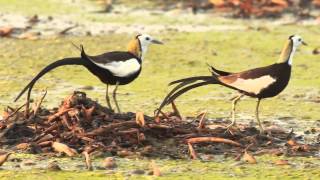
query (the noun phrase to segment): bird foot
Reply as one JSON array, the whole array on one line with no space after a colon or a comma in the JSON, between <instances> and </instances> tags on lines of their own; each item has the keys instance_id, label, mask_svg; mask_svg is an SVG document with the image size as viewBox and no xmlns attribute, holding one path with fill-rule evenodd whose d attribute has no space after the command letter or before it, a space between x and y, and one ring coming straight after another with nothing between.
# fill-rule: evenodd
<instances>
[{"instance_id":1,"label":"bird foot","mask_svg":"<svg viewBox=\"0 0 320 180\"><path fill-rule=\"evenodd\" d=\"M225 133L229 132L229 133L233 135L234 134L232 129L236 124L237 123L233 122L227 126L226 129Z\"/></svg>"}]
</instances>

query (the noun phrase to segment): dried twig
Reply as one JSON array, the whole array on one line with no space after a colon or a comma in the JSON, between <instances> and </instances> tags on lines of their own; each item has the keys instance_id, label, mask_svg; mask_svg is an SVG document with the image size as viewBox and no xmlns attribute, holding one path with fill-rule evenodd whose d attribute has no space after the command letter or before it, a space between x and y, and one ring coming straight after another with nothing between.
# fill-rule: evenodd
<instances>
[{"instance_id":1,"label":"dried twig","mask_svg":"<svg viewBox=\"0 0 320 180\"><path fill-rule=\"evenodd\" d=\"M198 128L201 129L205 128L205 117L207 113L207 111L200 113L198 117L201 116L199 123L199 124Z\"/></svg>"},{"instance_id":2,"label":"dried twig","mask_svg":"<svg viewBox=\"0 0 320 180\"><path fill-rule=\"evenodd\" d=\"M66 113L72 110L74 110L74 108L70 108L66 109L61 108L57 113L52 115L48 117L48 122L51 122L55 120Z\"/></svg>"},{"instance_id":3,"label":"dried twig","mask_svg":"<svg viewBox=\"0 0 320 180\"><path fill-rule=\"evenodd\" d=\"M79 26L77 25L79 24L75 24L75 25L68 27L59 32L60 35L64 35L69 31Z\"/></svg>"},{"instance_id":4,"label":"dried twig","mask_svg":"<svg viewBox=\"0 0 320 180\"><path fill-rule=\"evenodd\" d=\"M35 116L37 114L40 107L43 101L47 94L47 89L45 89L45 93L43 95L36 103L36 105L34 109L33 110L34 114L33 112L33 116Z\"/></svg>"},{"instance_id":5,"label":"dried twig","mask_svg":"<svg viewBox=\"0 0 320 180\"><path fill-rule=\"evenodd\" d=\"M52 148L56 151L58 152L62 152L68 155L69 156L76 156L78 154L76 150L71 148L65 144L57 142L53 142L52 144Z\"/></svg>"},{"instance_id":6,"label":"dried twig","mask_svg":"<svg viewBox=\"0 0 320 180\"><path fill-rule=\"evenodd\" d=\"M173 113L178 117L181 119L182 119L182 117L177 107L174 102L170 103L172 104Z\"/></svg>"},{"instance_id":7,"label":"dried twig","mask_svg":"<svg viewBox=\"0 0 320 180\"><path fill-rule=\"evenodd\" d=\"M85 156L86 168L91 171L93 170L93 169L90 157L89 153L86 151L85 150L82 154Z\"/></svg>"},{"instance_id":8,"label":"dried twig","mask_svg":"<svg viewBox=\"0 0 320 180\"><path fill-rule=\"evenodd\" d=\"M137 112L136 115L136 123L140 125L142 127L146 126L145 125L145 121L143 112Z\"/></svg>"},{"instance_id":9,"label":"dried twig","mask_svg":"<svg viewBox=\"0 0 320 180\"><path fill-rule=\"evenodd\" d=\"M192 159L197 159L197 155L191 143L188 143L189 151L190 155Z\"/></svg>"},{"instance_id":10,"label":"dried twig","mask_svg":"<svg viewBox=\"0 0 320 180\"><path fill-rule=\"evenodd\" d=\"M196 143L213 142L215 142L229 144L236 146L242 147L242 145L240 143L227 139L216 137L195 137L197 138L193 138L187 139L187 143L195 144Z\"/></svg>"},{"instance_id":11,"label":"dried twig","mask_svg":"<svg viewBox=\"0 0 320 180\"><path fill-rule=\"evenodd\" d=\"M3 121L7 121L8 119L12 117L18 112L19 112L19 110L25 106L26 106L26 103L25 103L16 109L6 117Z\"/></svg>"},{"instance_id":12,"label":"dried twig","mask_svg":"<svg viewBox=\"0 0 320 180\"><path fill-rule=\"evenodd\" d=\"M115 129L116 128L125 127L130 128L139 127L139 125L134 121L125 121L127 122L115 123L105 126L100 127L90 132L85 134L85 136L95 136L105 134Z\"/></svg>"}]
</instances>

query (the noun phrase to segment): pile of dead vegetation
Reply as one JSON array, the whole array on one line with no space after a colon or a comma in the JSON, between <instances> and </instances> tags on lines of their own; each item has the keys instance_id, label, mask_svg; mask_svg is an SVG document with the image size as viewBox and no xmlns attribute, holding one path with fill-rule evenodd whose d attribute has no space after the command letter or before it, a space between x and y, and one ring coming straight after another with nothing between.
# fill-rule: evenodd
<instances>
[{"instance_id":1,"label":"pile of dead vegetation","mask_svg":"<svg viewBox=\"0 0 320 180\"><path fill-rule=\"evenodd\" d=\"M293 156L312 156L318 153L320 146L319 141L307 145L301 141L301 137L292 132L285 132L280 127L268 127L269 135L259 135L259 131L255 128L247 125L239 125L235 129L226 130L227 122L220 120L207 120L204 112L197 117L185 119L181 117L174 104L172 113L162 113L157 117L146 116L142 112L121 114L117 114L87 97L84 92L74 92L73 94L65 98L58 108L47 109L41 106L44 96L38 100L30 110L23 110L24 105L16 109L9 107L4 111L0 126L0 147L9 151L21 151L31 153L61 153L70 156L76 156L83 153L88 159L92 152L108 152L115 156L125 157L133 155L155 157L186 158L190 157L194 159L202 157L198 155L222 155L239 159L244 158L250 162L255 162L252 155L263 154L269 154Z\"/></svg>"}]
</instances>

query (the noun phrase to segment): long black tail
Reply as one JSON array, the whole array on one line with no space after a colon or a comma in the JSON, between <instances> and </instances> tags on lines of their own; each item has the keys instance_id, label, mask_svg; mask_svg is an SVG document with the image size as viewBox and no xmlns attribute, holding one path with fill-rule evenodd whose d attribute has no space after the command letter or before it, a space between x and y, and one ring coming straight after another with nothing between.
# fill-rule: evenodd
<instances>
[{"instance_id":1,"label":"long black tail","mask_svg":"<svg viewBox=\"0 0 320 180\"><path fill-rule=\"evenodd\" d=\"M28 100L30 99L30 95L33 87L36 82L44 75L53 69L54 69L61 66L68 65L86 65L87 62L83 60L79 57L75 57L71 58L67 58L56 61L51 64L47 66L38 73L29 83L19 94L14 101L16 102L28 89L28 97L27 95Z\"/></svg>"},{"instance_id":2,"label":"long black tail","mask_svg":"<svg viewBox=\"0 0 320 180\"><path fill-rule=\"evenodd\" d=\"M176 98L194 88L211 84L220 84L220 81L214 76L198 76L194 77L191 77L177 80L170 83L168 84L170 85L178 83L180 83L169 92L157 110L157 115L164 106L169 104L173 102Z\"/></svg>"}]
</instances>

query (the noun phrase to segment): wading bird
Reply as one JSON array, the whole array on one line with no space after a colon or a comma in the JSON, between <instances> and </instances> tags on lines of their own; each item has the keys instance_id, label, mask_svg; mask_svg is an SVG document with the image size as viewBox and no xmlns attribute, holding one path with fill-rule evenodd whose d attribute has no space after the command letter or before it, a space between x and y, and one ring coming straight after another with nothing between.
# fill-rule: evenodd
<instances>
[{"instance_id":1,"label":"wading bird","mask_svg":"<svg viewBox=\"0 0 320 180\"><path fill-rule=\"evenodd\" d=\"M263 128L259 118L259 106L262 99L276 96L286 87L290 79L291 69L294 54L299 46L302 44L307 45L299 35L291 35L287 41L282 51L278 62L268 66L252 69L237 73L232 73L218 70L211 66L212 76L200 76L185 78L171 82L169 85L179 84L171 90L165 98L158 109L158 113L164 106L173 102L176 98L190 90L202 86L212 84L218 84L235 90L239 92L239 95L232 100L232 123L227 127L229 128L236 124L235 115L235 110L236 104L244 95L258 99L256 107L256 119L259 125L260 133L263 133Z\"/></svg>"},{"instance_id":2,"label":"wading bird","mask_svg":"<svg viewBox=\"0 0 320 180\"><path fill-rule=\"evenodd\" d=\"M155 39L149 35L145 34L138 34L134 39L129 42L127 51L118 51L108 52L100 55L94 56L87 56L82 47L81 57L77 57L65 58L54 62L47 66L38 73L20 93L15 100L16 101L28 90L27 100L29 102L32 89L37 80L50 71L58 67L68 65L81 65L88 69L89 71L97 77L104 83L107 85L106 90L106 100L109 108L112 109L109 97L108 92L109 85L115 85L115 88L113 92L113 98L118 112L121 113L116 97L116 92L119 85L124 85L128 84L138 77L141 71L142 67L142 62L150 44L162 44L162 42Z\"/></svg>"}]
</instances>

